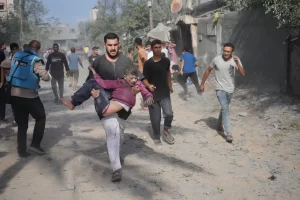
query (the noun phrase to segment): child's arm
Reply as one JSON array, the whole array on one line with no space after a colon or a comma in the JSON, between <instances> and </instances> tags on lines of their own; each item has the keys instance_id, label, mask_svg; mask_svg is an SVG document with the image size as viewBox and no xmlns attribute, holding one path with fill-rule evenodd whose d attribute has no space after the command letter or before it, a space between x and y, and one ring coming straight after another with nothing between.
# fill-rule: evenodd
<instances>
[{"instance_id":1,"label":"child's arm","mask_svg":"<svg viewBox=\"0 0 300 200\"><path fill-rule=\"evenodd\" d=\"M92 72L94 74L94 78L99 85L104 89L115 89L121 86L120 81L118 80L104 80L95 72L94 68L90 67L89 68Z\"/></svg>"},{"instance_id":2,"label":"child's arm","mask_svg":"<svg viewBox=\"0 0 300 200\"><path fill-rule=\"evenodd\" d=\"M150 97L154 96L149 92L141 81L138 81L137 84L140 89L140 91L144 100L145 100L149 97Z\"/></svg>"}]
</instances>

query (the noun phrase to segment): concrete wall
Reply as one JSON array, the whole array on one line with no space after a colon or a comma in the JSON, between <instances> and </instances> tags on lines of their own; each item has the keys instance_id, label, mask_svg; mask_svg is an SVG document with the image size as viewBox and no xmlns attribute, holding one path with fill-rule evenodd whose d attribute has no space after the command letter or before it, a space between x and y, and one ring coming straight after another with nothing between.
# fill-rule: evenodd
<instances>
[{"instance_id":1,"label":"concrete wall","mask_svg":"<svg viewBox=\"0 0 300 200\"><path fill-rule=\"evenodd\" d=\"M290 51L290 73L289 86L290 92L294 95L300 96L300 39L297 40L290 43L291 50Z\"/></svg>"},{"instance_id":2,"label":"concrete wall","mask_svg":"<svg viewBox=\"0 0 300 200\"><path fill-rule=\"evenodd\" d=\"M276 30L276 21L271 15L266 15L262 9L253 11L235 12L227 13L220 17L217 27L217 35L214 37L208 37L206 34L207 24L212 23L212 18L199 19L198 24L198 34L202 35L203 40L200 42L198 50L199 61L205 63L200 65L200 67L206 67L214 56L221 53L222 45L227 42L232 42L235 46L235 54L240 57L246 71L246 77L241 77L237 76L236 81L239 87L251 89L260 93L263 92L281 92L286 90L286 84L288 60L287 46L284 41L288 34L287 30ZM199 75L203 75L201 73L204 69L200 69Z\"/></svg>"},{"instance_id":3,"label":"concrete wall","mask_svg":"<svg viewBox=\"0 0 300 200\"><path fill-rule=\"evenodd\" d=\"M202 18L198 20L198 53L198 64L199 62L198 73L199 77L202 78L205 71L205 70L215 56L218 55L217 48L217 37L207 36L207 25L212 23L212 18ZM219 32L219 26L216 27L218 31L216 32Z\"/></svg>"}]
</instances>

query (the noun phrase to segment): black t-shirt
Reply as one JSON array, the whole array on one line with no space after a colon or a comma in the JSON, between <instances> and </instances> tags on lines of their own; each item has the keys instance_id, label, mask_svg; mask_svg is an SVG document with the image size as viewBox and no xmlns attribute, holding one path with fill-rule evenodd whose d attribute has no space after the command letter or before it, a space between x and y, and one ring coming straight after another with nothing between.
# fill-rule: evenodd
<instances>
[{"instance_id":1,"label":"black t-shirt","mask_svg":"<svg viewBox=\"0 0 300 200\"><path fill-rule=\"evenodd\" d=\"M88 57L88 61L91 65L98 56L99 58L99 55L93 56L95 55L92 55Z\"/></svg>"},{"instance_id":2,"label":"black t-shirt","mask_svg":"<svg viewBox=\"0 0 300 200\"><path fill-rule=\"evenodd\" d=\"M55 53L56 52L52 53L48 56L46 67L46 70L49 70L50 68L50 73L54 78L59 79L62 77L64 77L64 65L66 69L66 71L69 71L69 68L68 63L66 57L63 53L59 52Z\"/></svg>"},{"instance_id":3,"label":"black t-shirt","mask_svg":"<svg viewBox=\"0 0 300 200\"><path fill-rule=\"evenodd\" d=\"M151 58L145 62L143 72L144 78L148 80L148 82L156 87L155 91L153 93L153 98L155 101L159 101L166 97L170 96L170 89L168 83L168 74L170 71L170 61L167 57L162 57L160 61L156 62Z\"/></svg>"}]
</instances>

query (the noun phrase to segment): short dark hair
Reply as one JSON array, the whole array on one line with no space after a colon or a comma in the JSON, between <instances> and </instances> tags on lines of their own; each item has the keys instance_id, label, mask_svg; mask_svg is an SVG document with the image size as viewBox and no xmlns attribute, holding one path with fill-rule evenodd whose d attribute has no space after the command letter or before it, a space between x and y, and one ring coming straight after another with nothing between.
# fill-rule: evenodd
<instances>
[{"instance_id":1,"label":"short dark hair","mask_svg":"<svg viewBox=\"0 0 300 200\"><path fill-rule=\"evenodd\" d=\"M29 44L24 44L23 47L23 49L25 49L29 48Z\"/></svg>"},{"instance_id":2,"label":"short dark hair","mask_svg":"<svg viewBox=\"0 0 300 200\"><path fill-rule=\"evenodd\" d=\"M183 49L184 52L190 52L190 48L189 48L185 46Z\"/></svg>"},{"instance_id":3,"label":"short dark hair","mask_svg":"<svg viewBox=\"0 0 300 200\"><path fill-rule=\"evenodd\" d=\"M151 42L149 41L147 41L145 45L146 46L150 45L151 47Z\"/></svg>"},{"instance_id":4,"label":"short dark hair","mask_svg":"<svg viewBox=\"0 0 300 200\"><path fill-rule=\"evenodd\" d=\"M98 50L100 48L95 46L91 49L94 50Z\"/></svg>"},{"instance_id":5,"label":"short dark hair","mask_svg":"<svg viewBox=\"0 0 300 200\"><path fill-rule=\"evenodd\" d=\"M234 50L234 45L231 43L225 43L223 47L231 47L232 49L233 52Z\"/></svg>"},{"instance_id":6,"label":"short dark hair","mask_svg":"<svg viewBox=\"0 0 300 200\"><path fill-rule=\"evenodd\" d=\"M1 47L6 44L5 42L1 41L0 44Z\"/></svg>"},{"instance_id":7,"label":"short dark hair","mask_svg":"<svg viewBox=\"0 0 300 200\"><path fill-rule=\"evenodd\" d=\"M73 52L74 54L76 50L73 46L71 49L72 54Z\"/></svg>"},{"instance_id":8,"label":"short dark hair","mask_svg":"<svg viewBox=\"0 0 300 200\"><path fill-rule=\"evenodd\" d=\"M112 33L107 33L104 37L104 43L107 43L107 40L116 39L119 41L119 38L117 34L110 32Z\"/></svg>"},{"instance_id":9,"label":"short dark hair","mask_svg":"<svg viewBox=\"0 0 300 200\"><path fill-rule=\"evenodd\" d=\"M53 45L53 49L56 45L59 49L59 45L56 43L54 43Z\"/></svg>"},{"instance_id":10,"label":"short dark hair","mask_svg":"<svg viewBox=\"0 0 300 200\"><path fill-rule=\"evenodd\" d=\"M32 40L29 44L29 48L30 48L37 51L40 50L41 46L40 42L36 40Z\"/></svg>"},{"instance_id":11,"label":"short dark hair","mask_svg":"<svg viewBox=\"0 0 300 200\"><path fill-rule=\"evenodd\" d=\"M160 44L161 46L162 42L163 41L156 39L151 42L151 47L152 49L155 45Z\"/></svg>"},{"instance_id":12,"label":"short dark hair","mask_svg":"<svg viewBox=\"0 0 300 200\"><path fill-rule=\"evenodd\" d=\"M129 53L134 50L134 49L130 47L129 49L128 47L128 53Z\"/></svg>"},{"instance_id":13,"label":"short dark hair","mask_svg":"<svg viewBox=\"0 0 300 200\"><path fill-rule=\"evenodd\" d=\"M11 43L10 46L10 50L12 51L14 49L19 49L19 45L16 43Z\"/></svg>"},{"instance_id":14,"label":"short dark hair","mask_svg":"<svg viewBox=\"0 0 300 200\"><path fill-rule=\"evenodd\" d=\"M136 67L132 66L127 66L124 71L125 76L126 75L130 75L129 74L131 75L138 76L139 72L138 74L138 69Z\"/></svg>"},{"instance_id":15,"label":"short dark hair","mask_svg":"<svg viewBox=\"0 0 300 200\"><path fill-rule=\"evenodd\" d=\"M135 44L140 45L142 45L142 39L140 38L136 38L135 40Z\"/></svg>"}]
</instances>

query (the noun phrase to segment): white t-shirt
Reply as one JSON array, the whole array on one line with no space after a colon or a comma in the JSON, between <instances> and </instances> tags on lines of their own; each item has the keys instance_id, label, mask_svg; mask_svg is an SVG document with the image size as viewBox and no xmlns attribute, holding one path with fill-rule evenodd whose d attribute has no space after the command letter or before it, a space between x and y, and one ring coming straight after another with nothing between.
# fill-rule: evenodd
<instances>
[{"instance_id":1,"label":"white t-shirt","mask_svg":"<svg viewBox=\"0 0 300 200\"><path fill-rule=\"evenodd\" d=\"M151 51L146 51L147 53L147 58L149 59L153 57L153 52Z\"/></svg>"},{"instance_id":2,"label":"white t-shirt","mask_svg":"<svg viewBox=\"0 0 300 200\"><path fill-rule=\"evenodd\" d=\"M222 55L215 57L212 61L210 65L211 68L215 69L215 89L217 90L221 90L225 91L229 93L233 93L235 88L235 78L234 80L235 74L235 69L239 69L238 68L233 58L227 61L224 60ZM242 65L242 64L240 60L239 60L241 67Z\"/></svg>"},{"instance_id":3,"label":"white t-shirt","mask_svg":"<svg viewBox=\"0 0 300 200\"><path fill-rule=\"evenodd\" d=\"M167 49L165 48L163 48L162 51L165 55L168 59L169 57L169 53Z\"/></svg>"}]
</instances>

